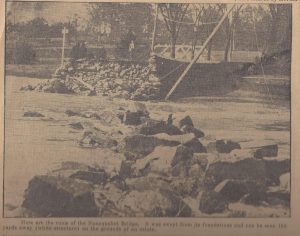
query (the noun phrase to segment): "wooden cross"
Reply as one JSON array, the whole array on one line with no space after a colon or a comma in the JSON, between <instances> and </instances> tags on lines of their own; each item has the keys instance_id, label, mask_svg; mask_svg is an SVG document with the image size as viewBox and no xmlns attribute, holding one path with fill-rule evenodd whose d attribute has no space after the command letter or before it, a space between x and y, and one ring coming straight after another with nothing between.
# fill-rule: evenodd
<instances>
[{"instance_id":1,"label":"wooden cross","mask_svg":"<svg viewBox=\"0 0 300 236\"><path fill-rule=\"evenodd\" d=\"M65 43L65 39L67 32L68 34L68 30L65 26L62 31L63 36L62 49L61 63L61 67L63 67L64 63L64 55Z\"/></svg>"}]
</instances>

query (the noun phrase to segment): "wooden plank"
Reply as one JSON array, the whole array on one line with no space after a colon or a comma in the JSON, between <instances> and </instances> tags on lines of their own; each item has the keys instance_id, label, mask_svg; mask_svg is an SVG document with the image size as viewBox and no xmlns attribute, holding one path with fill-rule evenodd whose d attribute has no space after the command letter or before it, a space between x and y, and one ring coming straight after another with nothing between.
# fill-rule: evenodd
<instances>
[{"instance_id":1,"label":"wooden plank","mask_svg":"<svg viewBox=\"0 0 300 236\"><path fill-rule=\"evenodd\" d=\"M96 89L91 85L83 81L81 78L77 77L73 77L74 79L82 84L89 89L93 91L94 90Z\"/></svg>"},{"instance_id":2,"label":"wooden plank","mask_svg":"<svg viewBox=\"0 0 300 236\"><path fill-rule=\"evenodd\" d=\"M185 77L186 75L194 64L196 63L204 51L206 47L211 40L217 32L223 23L226 18L233 9L235 5L234 3L232 6L228 8L228 9L223 16L210 35L206 40L202 46L201 50L199 52L193 59L176 82L171 89L165 98L165 100L168 100L173 93L177 87Z\"/></svg>"}]
</instances>

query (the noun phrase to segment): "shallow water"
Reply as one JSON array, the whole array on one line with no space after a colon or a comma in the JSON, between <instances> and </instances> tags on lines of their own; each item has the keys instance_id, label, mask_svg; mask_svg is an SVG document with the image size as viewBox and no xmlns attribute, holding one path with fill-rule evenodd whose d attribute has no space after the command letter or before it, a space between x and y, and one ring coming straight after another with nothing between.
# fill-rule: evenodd
<instances>
[{"instance_id":1,"label":"shallow water","mask_svg":"<svg viewBox=\"0 0 300 236\"><path fill-rule=\"evenodd\" d=\"M71 129L69 123L79 121L83 118L69 117L64 113L68 109L82 111L92 110L97 111L117 109L121 106L126 107L132 102L119 99L110 99L106 97L92 97L19 91L21 86L40 82L40 80L20 77L6 76L5 132L5 168L4 172L5 182L4 190L5 204L19 205L22 201L22 197L30 179L35 175L45 173L55 163L66 160L89 162L93 163L109 157L109 151L100 149L83 149L78 146L78 140L82 137L82 132ZM212 97L183 99L175 102L145 102L152 118L167 119L168 113L173 113L175 118L175 125L182 116L190 115L196 127L204 131L208 140L219 139L230 139L240 142L242 147L253 147L262 145L266 143L274 143L279 144L279 157L286 157L290 155L290 101L280 100L261 99L241 92L221 97ZM35 118L23 117L24 111L35 111L44 114L45 118Z\"/></svg>"}]
</instances>

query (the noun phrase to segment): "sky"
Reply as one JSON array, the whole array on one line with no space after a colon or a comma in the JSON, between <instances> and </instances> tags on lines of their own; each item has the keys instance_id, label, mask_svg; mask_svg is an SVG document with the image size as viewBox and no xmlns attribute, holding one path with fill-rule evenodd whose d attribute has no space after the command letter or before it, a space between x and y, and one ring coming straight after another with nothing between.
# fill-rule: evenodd
<instances>
[{"instance_id":1,"label":"sky","mask_svg":"<svg viewBox=\"0 0 300 236\"><path fill-rule=\"evenodd\" d=\"M76 14L80 16L81 18L86 19L88 18L88 11L87 9L88 3L82 3L52 2L7 2L6 13L11 12L10 16L9 16L12 21L15 20L15 22L24 22L29 21L37 17L42 17L47 20L50 24L57 22L66 22Z\"/></svg>"}]
</instances>

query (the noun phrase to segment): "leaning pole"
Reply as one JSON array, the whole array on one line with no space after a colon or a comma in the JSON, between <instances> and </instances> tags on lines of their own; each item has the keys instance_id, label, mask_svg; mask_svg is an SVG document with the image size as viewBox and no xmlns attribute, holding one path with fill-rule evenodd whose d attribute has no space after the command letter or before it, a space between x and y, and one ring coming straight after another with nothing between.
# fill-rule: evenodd
<instances>
[{"instance_id":1,"label":"leaning pole","mask_svg":"<svg viewBox=\"0 0 300 236\"><path fill-rule=\"evenodd\" d=\"M206 40L203 45L201 49L198 53L189 64L176 82L168 93L165 98L165 100L168 100L178 86L185 77L186 75L194 64L195 64L204 51L209 42L210 42L219 29L226 18L228 16L235 6L235 4L232 5L232 6L228 8L228 9L224 14L223 16L212 32Z\"/></svg>"}]
</instances>

